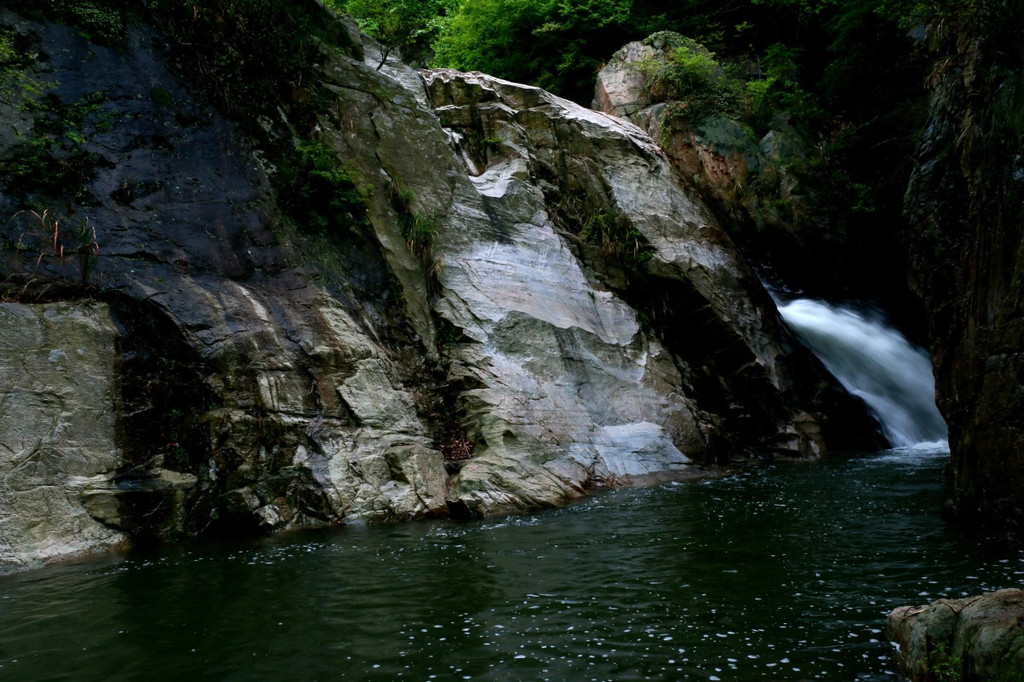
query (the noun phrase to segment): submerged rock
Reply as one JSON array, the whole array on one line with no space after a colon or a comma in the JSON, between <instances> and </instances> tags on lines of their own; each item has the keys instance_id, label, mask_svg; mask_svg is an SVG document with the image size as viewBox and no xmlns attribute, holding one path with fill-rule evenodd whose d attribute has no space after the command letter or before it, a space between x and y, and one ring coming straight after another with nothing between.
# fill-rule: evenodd
<instances>
[{"instance_id":1,"label":"submerged rock","mask_svg":"<svg viewBox=\"0 0 1024 682\"><path fill-rule=\"evenodd\" d=\"M904 606L892 611L888 618L887 634L898 646L901 666L912 681L959 680L978 682L1018 680L1024 678L1024 589L1007 589L983 595L959 599L943 599L926 606Z\"/></svg>"},{"instance_id":2,"label":"submerged rock","mask_svg":"<svg viewBox=\"0 0 1024 682\"><path fill-rule=\"evenodd\" d=\"M683 188L657 145L633 124L573 105L541 90L475 74L442 71L420 74L391 59L378 71L375 44L318 3L308 3L317 33L308 79L242 122L225 119L188 85L186 67L169 68L174 39L144 21L129 24L120 50L93 44L69 26L25 19L5 9L0 19L39 48L33 68L45 80L50 108L89 100L79 147L91 164L72 195L48 187L53 212L18 213L29 189L11 181L0 187L0 211L17 216L1 227L0 291L24 316L46 316L45 300L100 298L107 304L74 303L109 317L88 408L102 413L101 458L63 480L76 451L56 443L40 472L89 533L65 526L23 533L34 522L12 505L0 519L7 563L60 556L72 537L82 549L102 549L122 540L172 540L199 534L262 532L357 521L389 521L450 514L487 514L559 505L593 487L635 485L700 475L704 467L745 457L815 456L852 433L873 431L860 406L842 400L809 355L793 350L771 301L701 202ZM12 359L64 348L60 329L43 336L3 337ZM80 230L66 260L48 248L54 219ZM37 402L55 390L45 382L16 390ZM3 136L0 160L22 142ZM0 450L9 449L17 433L4 430ZM188 11L179 21L199 21L203 15Z\"/></svg>"}]
</instances>

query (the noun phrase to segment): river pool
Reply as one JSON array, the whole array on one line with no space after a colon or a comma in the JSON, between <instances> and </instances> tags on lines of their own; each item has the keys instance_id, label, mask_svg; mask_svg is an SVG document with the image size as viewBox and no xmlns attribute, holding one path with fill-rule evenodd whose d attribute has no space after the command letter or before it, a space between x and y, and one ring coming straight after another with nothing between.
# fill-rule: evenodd
<instances>
[{"instance_id":1,"label":"river pool","mask_svg":"<svg viewBox=\"0 0 1024 682\"><path fill-rule=\"evenodd\" d=\"M981 547L946 528L940 519L945 452L921 446L826 462L774 465L725 478L598 494L563 510L471 522L433 521L383 527L352 527L245 542L198 542L184 547L132 552L0 578L0 680L718 680L898 680L883 627L887 612L896 606L1020 585L1024 580L1024 552Z\"/></svg>"}]
</instances>

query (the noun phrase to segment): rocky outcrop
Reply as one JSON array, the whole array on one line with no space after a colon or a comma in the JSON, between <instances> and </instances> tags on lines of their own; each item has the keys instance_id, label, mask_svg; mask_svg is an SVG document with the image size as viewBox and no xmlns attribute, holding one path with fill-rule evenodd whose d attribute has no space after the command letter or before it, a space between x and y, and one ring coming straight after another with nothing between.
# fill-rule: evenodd
<instances>
[{"instance_id":1,"label":"rocky outcrop","mask_svg":"<svg viewBox=\"0 0 1024 682\"><path fill-rule=\"evenodd\" d=\"M35 563L117 545L127 539L121 532L94 519L83 506L83 496L88 496L93 483L117 471L122 459L115 441L115 340L117 332L108 307L97 303L59 303L32 306L5 302L0 305L0 519L0 565Z\"/></svg>"},{"instance_id":2,"label":"rocky outcrop","mask_svg":"<svg viewBox=\"0 0 1024 682\"><path fill-rule=\"evenodd\" d=\"M862 411L836 393L813 360L791 348L770 300L702 204L680 186L659 148L636 126L568 103L535 88L449 71L420 74L390 60L378 70L377 46L317 2L300 2L285 18L313 12L317 35L307 69L288 87L245 91L284 94L240 121L229 121L208 105L240 85L215 80L202 99L185 81L193 51L174 59L174 31L201 31L202 11L172 16L168 35L143 20L128 21L123 43L114 49L91 42L72 27L1 11L0 22L38 57L20 66L39 88L14 87L35 105L8 111L24 134L0 137L0 162L13 169L0 194L3 228L0 293L27 316L45 317L51 301L106 315L104 352L93 352L94 398L106 424L94 447L104 452L81 470L57 463L22 488L49 480L93 536L64 525L31 537L19 512L0 516L5 562L30 562L45 544L102 548L120 540L171 540L198 534L258 532L360 521L506 512L561 504L593 487L634 485L700 475L704 466L756 455L814 456L853 433L873 431ZM5 351L13 358L66 348L57 332L24 338ZM56 388L20 384L10 394L48 395ZM52 186L25 159L63 174ZM50 459L75 455L53 444ZM227 14L209 25L227 31Z\"/></svg>"},{"instance_id":3,"label":"rocky outcrop","mask_svg":"<svg viewBox=\"0 0 1024 682\"><path fill-rule=\"evenodd\" d=\"M597 75L593 108L630 119L660 144L685 184L702 197L759 272L776 286L832 300L872 300L907 324L920 327L921 314L904 281L905 253L898 236L899 193L894 200L875 198L885 209L862 196L868 189L842 170L847 127L855 127L840 114L822 130L810 130L807 104L797 104L800 98L789 98L796 113L783 109L776 99L785 88L754 65L732 64L751 73L749 82L732 76L700 43L671 32L658 32L641 41L629 43L613 55ZM677 59L681 49L689 57ZM889 209L893 217L880 218Z\"/></svg>"},{"instance_id":4,"label":"rocky outcrop","mask_svg":"<svg viewBox=\"0 0 1024 682\"><path fill-rule=\"evenodd\" d=\"M1019 381L1024 374L1024 326L1024 306L1020 294L1024 272L1024 125L1019 114L1024 106L1024 91L1019 76L1024 63L1017 39L1024 20L1016 3L979 3L948 25L943 57L934 75L930 116L918 152L918 167L906 196L906 214L911 227L911 281L927 307L939 406L949 425L953 492L952 512L976 530L1020 541L1024 524L1024 400Z\"/></svg>"},{"instance_id":5,"label":"rocky outcrop","mask_svg":"<svg viewBox=\"0 0 1024 682\"><path fill-rule=\"evenodd\" d=\"M32 129L38 139L50 133L38 120L54 116L47 108L88 107L93 112L67 133L89 138L73 152L90 163L78 196L48 196L53 206L34 213L19 212L24 188L10 180L0 198L5 220L4 297L29 303L56 298L99 298L108 302L114 330L106 342L111 357L104 380L114 397L94 399L111 421L103 463L77 475L90 477L88 487L66 493L70 503L91 515L102 543L65 525L12 544L4 559L27 563L39 554L39 546L74 544L84 549L109 547L110 536L155 541L203 533L261 532L353 520L399 520L447 512L445 462L422 415L429 409L412 391L435 380L414 327L429 328L422 283L418 295L401 296L400 282L409 279L397 256L391 269L373 238L354 229L351 234L294 233L281 218L262 163L238 128L201 103L169 70L161 36L147 24L130 25L121 50L91 43L69 26L27 21L5 10L2 20L44 55L31 67L34 80L52 85ZM372 83L355 83L345 104L363 127L348 156L372 157L377 150L357 147L374 139L372 113L381 108ZM70 236L87 218L99 245L86 275ZM9 165L23 160L33 135L10 137L0 155ZM385 190L370 208L385 229L397 224ZM11 354L62 347L58 337L26 338ZM347 57L350 73L393 82ZM424 281L417 262L399 238L398 251ZM401 112L401 85L392 85L391 108ZM59 228L65 255L50 247ZM68 165L65 140L57 162ZM4 525L28 522L4 514ZM51 388L34 387L44 397ZM348 48L361 57L361 45Z\"/></svg>"},{"instance_id":6,"label":"rocky outcrop","mask_svg":"<svg viewBox=\"0 0 1024 682\"><path fill-rule=\"evenodd\" d=\"M700 406L724 395L699 390L696 377L717 377L732 388L724 392L772 433L791 433L794 453L814 454L823 446L811 417L782 408L793 388L775 312L735 250L707 212L675 183L670 165L650 139L633 126L577 106L536 89L477 74L437 71L426 74L428 91L442 125L464 161L475 196L458 202L455 230L440 230L434 249L441 292L434 308L471 342L448 347L453 375L470 378L477 386L459 397L465 425L480 436L478 454L453 480L453 490L462 502L484 512L526 505L508 494L530 479L551 480L559 494L531 492L528 499L547 502L594 485L659 480L685 473L689 460L708 461L731 434L734 447L743 441L726 413L711 414ZM701 315L702 333L719 352L693 353L682 329L658 336L628 304L642 280L648 289L681 292L670 315L681 326ZM644 259L613 275L601 249L636 249ZM596 240L593 230L605 223L619 231Z\"/></svg>"},{"instance_id":7,"label":"rocky outcrop","mask_svg":"<svg viewBox=\"0 0 1024 682\"><path fill-rule=\"evenodd\" d=\"M899 646L899 661L911 681L960 680L976 682L1020 680L1024 674L1024 590L1006 589L984 595L959 599L944 599L919 607L904 606L892 611L888 618L887 635Z\"/></svg>"},{"instance_id":8,"label":"rocky outcrop","mask_svg":"<svg viewBox=\"0 0 1024 682\"><path fill-rule=\"evenodd\" d=\"M766 133L760 136L732 110L726 109L694 112L693 102L670 99L677 93L656 91L654 73L671 65L676 49L690 49L712 57L703 47L674 33L662 32L625 46L613 55L597 75L593 108L632 120L660 144L684 181L704 198L747 239L759 241L755 248L773 254L772 260L780 260L787 251L805 253L813 247L806 241L822 231L826 218L793 173L806 165L806 141L788 122L788 115L777 116ZM726 78L720 66L716 78L724 83ZM756 238L767 229L771 236L760 241Z\"/></svg>"}]
</instances>

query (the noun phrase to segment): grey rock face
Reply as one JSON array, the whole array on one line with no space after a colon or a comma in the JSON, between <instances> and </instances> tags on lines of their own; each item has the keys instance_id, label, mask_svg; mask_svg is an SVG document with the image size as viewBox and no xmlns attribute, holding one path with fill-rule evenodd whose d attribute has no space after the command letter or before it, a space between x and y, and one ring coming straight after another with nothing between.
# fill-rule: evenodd
<instances>
[{"instance_id":1,"label":"grey rock face","mask_svg":"<svg viewBox=\"0 0 1024 682\"><path fill-rule=\"evenodd\" d=\"M983 595L959 599L943 599L926 606L903 606L891 612L888 619L887 635L898 644L901 665L911 680L956 679L986 681L1017 680L1024 676L1024 589L1006 589Z\"/></svg>"},{"instance_id":2,"label":"grey rock face","mask_svg":"<svg viewBox=\"0 0 1024 682\"><path fill-rule=\"evenodd\" d=\"M62 196L72 220L88 217L100 247L90 283L46 251L43 236L22 217L3 224L3 244L28 244L26 249L0 249L0 294L27 300L88 295L110 300L110 343L93 396L115 395L103 415L110 452L64 481L77 450L54 446L38 477L59 478L55 491L82 521L75 547L102 548L126 538L173 540L197 534L259 532L360 521L389 521L450 514L487 514L559 505L595 486L636 485L700 475L702 466L755 452L813 456L825 449L824 416L806 400L771 302L702 205L683 190L659 147L631 123L573 105L540 90L481 76L444 71L421 74L391 60L379 71L372 40L358 46L352 26L312 3L332 30L320 44L318 94L326 103L308 134L359 181L367 218L318 229L285 216L269 180L276 162L196 98L168 69L155 28L133 24L123 51L93 46L67 26L19 22L50 58L40 63L59 98L73 102L84 92L107 93L97 106L112 125L93 131L85 146L102 159L85 185L88 201ZM65 348L57 331L47 336L3 337L12 359ZM63 545L45 554L38 537L10 534L5 556L60 556ZM259 126L278 142L300 136L284 106ZM0 447L15 451L31 436L3 430ZM14 213L18 194L0 187L0 209ZM11 529L30 528L32 513L11 512ZM24 399L42 403L52 390L42 381ZM46 309L16 304L30 316ZM120 191L129 177L138 192Z\"/></svg>"},{"instance_id":3,"label":"grey rock face","mask_svg":"<svg viewBox=\"0 0 1024 682\"><path fill-rule=\"evenodd\" d=\"M665 55L663 51L637 41L629 43L614 54L608 62L598 73L595 88L595 97L591 108L626 118L630 117L655 103L650 95L643 75L637 64L649 61L664 61Z\"/></svg>"},{"instance_id":4,"label":"grey rock face","mask_svg":"<svg viewBox=\"0 0 1024 682\"><path fill-rule=\"evenodd\" d=\"M688 471L689 455L702 455L706 447L705 427L695 420L695 405L682 393L680 377L660 342L641 331L635 312L617 294L593 283L553 221L539 177L554 155L570 154L574 140L563 148L551 144L575 125L587 128L609 146L632 154L637 144L604 117L557 100L542 91L476 75L468 76L445 71L428 74L428 87L441 121L465 158L471 182L458 224L443 234L435 250L442 293L435 306L441 316L461 330L471 342L451 346L452 371L479 386L461 395L469 430L480 435L479 455L463 468L453 483L452 496L480 512L555 503L592 485L622 485L640 478L678 476ZM500 138L505 153L474 160L466 149L482 131L462 125L476 116ZM615 165L611 155L593 158L595 167ZM600 181L598 177L580 174L580 182ZM541 145L549 159L533 156ZM531 478L541 485L531 490Z\"/></svg>"},{"instance_id":5,"label":"grey rock face","mask_svg":"<svg viewBox=\"0 0 1024 682\"><path fill-rule=\"evenodd\" d=\"M453 481L453 494L462 503L484 512L550 502L594 484L615 485L687 475L689 459L708 460L717 419L699 409L682 377L691 368L639 323L636 311L625 302L627 288L603 275L606 265L588 260L582 232L600 216L614 216L651 249L644 276L686 285L729 330L728 335L767 389L779 393L789 387L778 344L762 331L774 323L747 293L757 283L703 207L684 192L659 148L634 125L574 105L540 90L481 75L442 70L426 73L428 89L441 123L464 162L477 196L467 195L450 230L441 233L435 252L442 291L435 310L472 341L450 347L454 374L470 377L479 387L462 395L464 409L483 446ZM531 468L549 490L521 491Z\"/></svg>"},{"instance_id":6,"label":"grey rock face","mask_svg":"<svg viewBox=\"0 0 1024 682\"><path fill-rule=\"evenodd\" d=\"M117 333L107 306L98 304L55 303L38 307L5 302L0 305L0 532L0 569L38 565L52 559L116 546L127 539L122 533L96 521L84 510L81 498L93 480L113 473L121 464L121 454L115 442L115 340Z\"/></svg>"}]
</instances>

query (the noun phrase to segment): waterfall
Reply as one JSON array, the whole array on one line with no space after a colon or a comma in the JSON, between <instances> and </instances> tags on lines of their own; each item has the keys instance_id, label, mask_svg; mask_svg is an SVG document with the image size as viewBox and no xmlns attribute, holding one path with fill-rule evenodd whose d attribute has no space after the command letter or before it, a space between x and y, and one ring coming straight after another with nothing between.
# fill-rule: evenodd
<instances>
[{"instance_id":1,"label":"waterfall","mask_svg":"<svg viewBox=\"0 0 1024 682\"><path fill-rule=\"evenodd\" d=\"M847 390L863 399L882 425L884 434L895 448L927 443L934 444L947 439L947 426L935 404L935 390L930 359L924 350L914 346L895 330L851 310L808 299L797 299L780 306L780 313L791 329L814 353Z\"/></svg>"}]
</instances>

